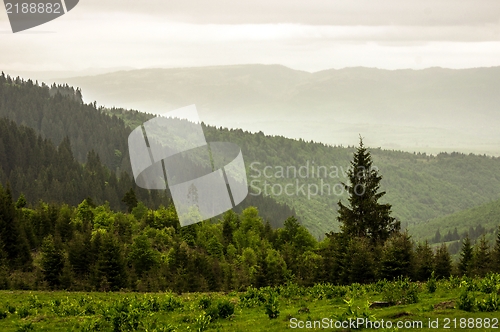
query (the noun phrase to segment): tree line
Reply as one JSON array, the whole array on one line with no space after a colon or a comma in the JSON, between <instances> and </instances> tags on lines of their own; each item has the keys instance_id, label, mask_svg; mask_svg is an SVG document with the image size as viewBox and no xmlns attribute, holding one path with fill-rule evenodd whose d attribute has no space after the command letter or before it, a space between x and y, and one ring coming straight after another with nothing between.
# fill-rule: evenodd
<instances>
[{"instance_id":1,"label":"tree line","mask_svg":"<svg viewBox=\"0 0 500 332\"><path fill-rule=\"evenodd\" d=\"M218 218L181 228L173 204L154 209L148 208L137 196L133 189L129 189L122 198L126 211L114 211L108 203L97 204L89 197L76 206L40 202L28 208L25 196L14 197L9 186L0 188L0 287L10 289L52 289L114 291L122 289L141 291L173 290L179 292L244 290L249 286L259 287L280 285L289 281L308 286L324 282L336 284L366 283L385 278L390 280L402 276L422 281L431 277L446 278L452 274L483 275L491 271L500 272L500 235L493 249L481 242L475 246L464 241L462 258L458 264L454 265L444 244L435 253L426 242L415 244L407 232L401 232L399 221L391 216L391 204L378 202L386 194L380 190L381 175L372 166L371 155L361 143L354 155L345 189L350 193L348 203L339 202L339 220L342 226L340 232L330 233L321 241L312 236L296 218L291 216L283 220L283 227L275 229L261 217L257 208L248 206L240 214L230 210Z\"/></svg>"}]
</instances>

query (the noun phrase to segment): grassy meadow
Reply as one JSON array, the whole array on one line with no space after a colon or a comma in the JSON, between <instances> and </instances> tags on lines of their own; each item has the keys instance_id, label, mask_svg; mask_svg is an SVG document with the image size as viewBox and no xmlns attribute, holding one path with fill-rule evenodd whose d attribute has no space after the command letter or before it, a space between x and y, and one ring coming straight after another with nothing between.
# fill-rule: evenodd
<instances>
[{"instance_id":1,"label":"grassy meadow","mask_svg":"<svg viewBox=\"0 0 500 332\"><path fill-rule=\"evenodd\" d=\"M453 277L438 281L431 279L425 283L411 282L407 279L399 279L391 282L383 281L365 285L336 286L329 284L320 284L310 287L303 287L293 284L258 289L250 288L243 292L219 293L132 293L126 292L100 293L94 292L0 291L0 330L5 332L16 331L240 331L265 331L306 330L310 323L310 330L341 331L360 330L397 331L442 331L447 330L476 331L493 331L499 326L498 321L500 306L500 274L491 274L481 279L461 278ZM338 323L357 319L369 320L374 324L378 322L380 328L367 328L363 325L342 327ZM378 308L370 307L373 302L380 302ZM429 321L436 325L429 327ZM403 324L400 329L396 324ZM421 328L417 322L422 322Z\"/></svg>"}]
</instances>

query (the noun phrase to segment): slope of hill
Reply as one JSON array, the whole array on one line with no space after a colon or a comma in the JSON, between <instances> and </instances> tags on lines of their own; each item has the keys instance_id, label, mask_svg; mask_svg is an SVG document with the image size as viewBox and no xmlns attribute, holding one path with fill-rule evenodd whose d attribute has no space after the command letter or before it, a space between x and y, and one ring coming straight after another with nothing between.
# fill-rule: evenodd
<instances>
[{"instance_id":1,"label":"slope of hill","mask_svg":"<svg viewBox=\"0 0 500 332\"><path fill-rule=\"evenodd\" d=\"M275 65L241 65L212 67L132 70L93 76L60 79L55 81L76 85L84 89L88 101L96 100L102 105L132 108L152 113L159 113L190 104L196 104L204 121L211 125L236 128L299 139L312 140L332 144L355 144L358 133L366 134L368 144L391 149L432 153L459 151L500 155L500 136L497 129L500 124L500 115L498 108L500 97L496 92L500 83L500 67L455 70L438 68L419 70L383 70L367 68L350 68L309 73Z\"/></svg>"},{"instance_id":2,"label":"slope of hill","mask_svg":"<svg viewBox=\"0 0 500 332\"><path fill-rule=\"evenodd\" d=\"M310 231L317 237L337 228L336 217L337 200L345 198L340 186L345 177L354 148L347 148L266 135L261 132L253 134L242 130L233 130L204 126L207 141L229 141L237 144L242 148L251 188L254 193L261 193L280 203L284 203L293 208ZM394 215L401 219L403 225L411 225L469 208L500 198L500 159L483 156L453 153L434 156L376 149L372 149L373 160L383 176L382 186L387 192L385 200L393 205ZM56 142L65 136L69 136L74 155L80 161L92 149L96 150L105 165L113 169L119 164L122 171L130 166L128 155L127 139L130 128L143 122L153 115L116 109L97 109L95 105L83 104L77 98L65 97L56 93L52 98L50 92L51 88L38 86L32 83L0 78L0 113L22 124L35 128L40 134ZM49 127L41 123L53 123Z\"/></svg>"},{"instance_id":3,"label":"slope of hill","mask_svg":"<svg viewBox=\"0 0 500 332\"><path fill-rule=\"evenodd\" d=\"M474 241L480 236L485 234L490 242L490 244L494 243L494 239L500 225L500 200L495 200L482 205L454 213L443 217L432 219L410 227L409 230L415 239L428 240L431 242L448 242L457 240L456 236L446 240L446 234L458 234L458 239L463 239L466 234ZM436 234L439 229L440 241L436 238Z\"/></svg>"},{"instance_id":4,"label":"slope of hill","mask_svg":"<svg viewBox=\"0 0 500 332\"><path fill-rule=\"evenodd\" d=\"M345 180L344 172L348 169L354 148L350 147L328 146L324 144L293 140L282 137L268 136L261 133L253 134L239 130L231 130L206 126L204 130L208 141L228 141L238 144L243 150L249 181L256 191L264 192L265 185L270 196L293 207L312 233L318 237L327 230L337 229L336 216L337 201L346 197L340 190L334 193L332 188ZM404 226L412 226L433 218L442 216L478 205L500 197L499 187L500 181L500 159L483 156L454 153L443 153L435 156L377 149L371 149L374 162L383 176L382 185L387 192L385 200L393 205L394 215L401 219ZM121 118L127 123L142 123L153 115L116 109L107 111ZM298 170L309 168L309 177L294 176L292 169ZM330 186L331 191L314 195L316 186L320 189L322 184ZM283 191L288 184L291 194L279 193L281 187ZM318 167L326 167L329 173L325 175L322 168L318 177ZM285 170L284 174L279 173L281 167ZM286 170L290 166L290 171L287 178ZM306 191L311 185L311 195ZM266 166L271 167L263 174ZM302 185L305 192L299 190ZM316 173L312 175L313 167ZM274 192L271 186L275 186Z\"/></svg>"}]
</instances>

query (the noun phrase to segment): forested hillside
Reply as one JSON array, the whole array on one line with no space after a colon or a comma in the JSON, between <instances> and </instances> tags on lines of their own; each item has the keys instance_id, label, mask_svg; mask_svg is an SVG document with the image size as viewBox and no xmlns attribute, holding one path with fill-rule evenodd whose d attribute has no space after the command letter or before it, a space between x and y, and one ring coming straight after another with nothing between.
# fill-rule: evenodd
<instances>
[{"instance_id":1,"label":"forested hillside","mask_svg":"<svg viewBox=\"0 0 500 332\"><path fill-rule=\"evenodd\" d=\"M242 149L252 192L263 192L266 185L270 198L293 207L300 219L316 238L328 231L338 229L336 206L337 201L346 197L342 192L334 193L332 189L343 181L354 147L333 146L317 143L237 130L203 126L208 141L228 141L238 144ZM400 219L403 226L414 225L430 219L444 216L500 198L498 190L500 186L500 159L485 156L443 153L435 156L372 148L374 164L383 173L382 188L387 191L385 199L393 205L394 216ZM78 98L79 90L64 86L38 86L34 83L0 76L0 114L17 122L33 128L44 137L49 138L57 145L68 135L75 159L85 163L89 151L94 150L104 165L120 174L124 170L130 169L127 144L127 137L131 130L153 116L121 109L97 109L94 104L82 104ZM309 168L309 176L301 176L291 173L279 173L280 168ZM273 195L279 189L292 184L292 195ZM315 187L321 188L322 184L330 185L330 194L314 194ZM327 174L319 172L312 173L313 168L317 171L319 166L328 169ZM71 92L69 98L54 92L58 90ZM268 220L266 212L271 210L261 208L261 213ZM270 178L263 174L265 166L270 166L266 173ZM120 199L121 192L115 196Z\"/></svg>"},{"instance_id":2,"label":"forested hillside","mask_svg":"<svg viewBox=\"0 0 500 332\"><path fill-rule=\"evenodd\" d=\"M464 239L468 236L472 242L479 241L483 235L490 245L494 243L500 222L500 200L496 200L470 209L465 210L443 217L430 220L414 226L409 229L414 238L420 240L427 240L432 244L447 243L450 253L455 256L458 253Z\"/></svg>"},{"instance_id":3,"label":"forested hillside","mask_svg":"<svg viewBox=\"0 0 500 332\"><path fill-rule=\"evenodd\" d=\"M137 199L132 189L125 195L126 213L113 211L108 204L97 205L90 199L84 199L77 207L64 204L48 204L41 201L32 208L26 207L26 201L23 195L15 200L10 189L0 185L0 288L21 289L51 289L113 291L121 290L146 291L160 291L168 289L180 292L221 291L240 290L252 287L278 286L286 282L309 286L323 282L334 284L366 283L383 279L392 280L401 276L419 281L448 278L451 274L484 276L493 271L500 271L500 233L491 249L484 240L473 246L468 240L464 241L460 263L453 267L446 245L434 252L427 242L414 243L408 233L400 231L400 222L391 216L391 205L378 201L384 195L379 186L382 177L379 172L370 167L373 161L369 152L360 144L353 157L352 168L348 169L349 185L345 185L349 193L348 205L339 204L341 231L328 233L325 239L318 241L293 216L284 220L283 227L275 229L261 218L256 207L248 207L239 214L229 210L216 220L208 220L181 228L173 204L155 209L149 209ZM360 184L367 190L361 196L354 190ZM353 171L363 165L364 171Z\"/></svg>"}]
</instances>

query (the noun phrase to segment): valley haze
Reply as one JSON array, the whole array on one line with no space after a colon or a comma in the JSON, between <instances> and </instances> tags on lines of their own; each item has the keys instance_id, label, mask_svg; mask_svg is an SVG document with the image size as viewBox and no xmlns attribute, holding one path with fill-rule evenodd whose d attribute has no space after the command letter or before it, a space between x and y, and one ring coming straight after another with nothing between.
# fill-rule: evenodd
<instances>
[{"instance_id":1,"label":"valley haze","mask_svg":"<svg viewBox=\"0 0 500 332\"><path fill-rule=\"evenodd\" d=\"M430 68L417 70L409 69L390 70L361 67L324 70L312 73L293 69L279 65L261 65L257 64L182 68L125 70L103 74L44 80L48 82L66 83L82 88L84 100L89 103L97 100L102 106L130 108L149 113L158 114L191 104L196 104L202 121L211 125L234 128L297 139L311 140L334 145L355 145L359 136L363 136L370 147L436 154L440 152L455 152L500 155L500 96L497 91L500 81L500 67L460 69Z\"/></svg>"}]
</instances>

